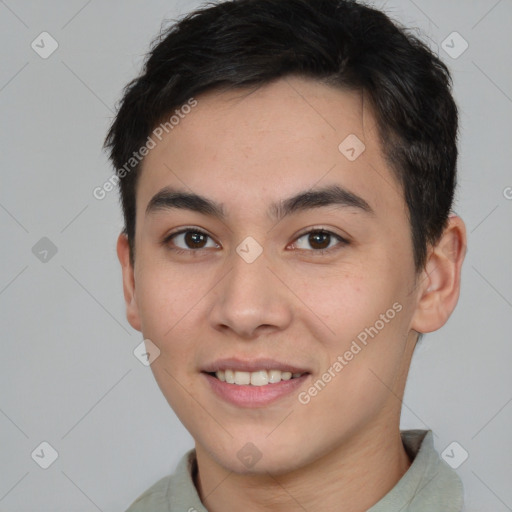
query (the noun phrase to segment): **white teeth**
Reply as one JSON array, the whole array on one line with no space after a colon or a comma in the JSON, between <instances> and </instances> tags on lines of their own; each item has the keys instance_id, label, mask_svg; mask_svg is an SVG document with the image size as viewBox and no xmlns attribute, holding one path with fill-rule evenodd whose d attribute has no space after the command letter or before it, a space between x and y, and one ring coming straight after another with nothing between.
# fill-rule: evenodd
<instances>
[{"instance_id":1,"label":"white teeth","mask_svg":"<svg viewBox=\"0 0 512 512\"><path fill-rule=\"evenodd\" d=\"M248 372L239 371L235 371L234 373L235 379L235 384L242 385L246 385L250 384L251 378L251 374Z\"/></svg>"},{"instance_id":2,"label":"white teeth","mask_svg":"<svg viewBox=\"0 0 512 512\"><path fill-rule=\"evenodd\" d=\"M292 373L287 371L273 370L263 370L252 372L239 371L226 369L225 371L220 370L215 373L216 377L223 382L226 382L231 384L244 385L263 386L267 384L277 383L283 380L288 380L300 377L301 373Z\"/></svg>"},{"instance_id":3,"label":"white teeth","mask_svg":"<svg viewBox=\"0 0 512 512\"><path fill-rule=\"evenodd\" d=\"M268 381L270 383L275 383L280 382L281 378L281 371L277 370L270 370L268 373L269 378Z\"/></svg>"},{"instance_id":4,"label":"white teeth","mask_svg":"<svg viewBox=\"0 0 512 512\"><path fill-rule=\"evenodd\" d=\"M251 374L250 383L254 386L260 386L268 384L268 374L266 370L261 370L263 371L253 372Z\"/></svg>"}]
</instances>

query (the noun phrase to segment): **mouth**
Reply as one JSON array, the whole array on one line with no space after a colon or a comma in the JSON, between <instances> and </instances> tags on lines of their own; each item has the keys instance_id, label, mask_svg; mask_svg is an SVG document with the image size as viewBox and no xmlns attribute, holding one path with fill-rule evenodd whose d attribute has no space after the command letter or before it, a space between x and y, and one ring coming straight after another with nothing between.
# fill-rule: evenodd
<instances>
[{"instance_id":1,"label":"mouth","mask_svg":"<svg viewBox=\"0 0 512 512\"><path fill-rule=\"evenodd\" d=\"M203 368L201 373L205 378L208 388L219 398L233 405L244 408L265 407L281 399L289 398L303 386L312 373L307 369L271 359L243 360L236 358L231 358L217 361Z\"/></svg>"},{"instance_id":2,"label":"mouth","mask_svg":"<svg viewBox=\"0 0 512 512\"><path fill-rule=\"evenodd\" d=\"M293 373L289 371L282 371L277 369L271 370L267 370L263 369L251 372L232 369L227 369L225 370L219 370L215 372L204 372L209 375L218 379L219 381L237 385L264 386L278 383L282 381L287 381L293 379L297 379L310 372L299 372Z\"/></svg>"}]
</instances>

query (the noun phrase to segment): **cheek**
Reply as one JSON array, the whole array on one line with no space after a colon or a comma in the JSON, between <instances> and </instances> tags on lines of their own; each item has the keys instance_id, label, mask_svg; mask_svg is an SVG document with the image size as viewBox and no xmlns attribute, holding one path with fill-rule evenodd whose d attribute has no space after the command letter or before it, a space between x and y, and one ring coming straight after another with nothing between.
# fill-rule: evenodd
<instances>
[{"instance_id":1,"label":"cheek","mask_svg":"<svg viewBox=\"0 0 512 512\"><path fill-rule=\"evenodd\" d=\"M172 338L173 334L185 318L189 315L201 296L207 289L207 285L202 286L197 280L183 272L178 272L174 269L157 262L153 262L142 267L136 279L136 290L137 302L141 318L143 334L149 338L153 337L165 343Z\"/></svg>"},{"instance_id":2,"label":"cheek","mask_svg":"<svg viewBox=\"0 0 512 512\"><path fill-rule=\"evenodd\" d=\"M369 263L367 265L359 264L346 265L341 269L328 269L312 272L305 278L297 281L293 284L295 293L311 311L310 317L318 324L323 323L323 333L325 337L326 327L330 333L328 337L329 345L333 344L336 349L339 344L353 339L366 328L371 326L390 308L400 295L395 283L389 279L390 274L377 268Z\"/></svg>"},{"instance_id":3,"label":"cheek","mask_svg":"<svg viewBox=\"0 0 512 512\"><path fill-rule=\"evenodd\" d=\"M304 405L305 411L313 417L322 418L325 425L329 425L333 432L341 432L344 428L346 435L375 418L386 409L391 410L398 404L396 396L400 396L400 380L404 359L405 340L403 335L404 323L400 317L402 310L386 323L382 324L374 319L363 322L362 318L354 319L347 318L347 331L356 332L354 336L340 336L337 341L329 346L329 363L305 391L306 395L302 395L303 401L310 399L309 404ZM365 327L359 328L365 323Z\"/></svg>"},{"instance_id":4,"label":"cheek","mask_svg":"<svg viewBox=\"0 0 512 512\"><path fill-rule=\"evenodd\" d=\"M328 288L314 281L314 286L310 288L308 299L314 306L314 311L329 328L330 334L325 337L325 328L316 334L317 339L321 340L322 348L327 354L328 363L320 372L326 371L337 362L338 370L331 368L336 377L332 378L334 385L328 384L332 391L337 387L343 395L342 403L367 403L386 393L386 385L391 385L401 369L411 313L408 306L407 283L397 275L393 275L390 269L383 269L373 265L374 272L348 272L342 276L330 276ZM326 399L338 404L341 397L334 392Z\"/></svg>"},{"instance_id":5,"label":"cheek","mask_svg":"<svg viewBox=\"0 0 512 512\"><path fill-rule=\"evenodd\" d=\"M137 287L137 301L140 313L143 337L149 339L160 349L160 354L151 365L151 370L158 385L169 404L175 410L181 412L190 400L185 390L190 389L193 383L191 370L196 349L193 328L194 307L198 302L201 290L193 286L185 276L154 262L142 269Z\"/></svg>"}]
</instances>

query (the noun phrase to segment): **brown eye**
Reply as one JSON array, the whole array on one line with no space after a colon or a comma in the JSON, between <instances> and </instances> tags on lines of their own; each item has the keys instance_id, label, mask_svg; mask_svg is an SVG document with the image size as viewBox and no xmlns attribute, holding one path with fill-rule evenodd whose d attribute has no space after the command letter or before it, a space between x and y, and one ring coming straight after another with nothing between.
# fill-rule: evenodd
<instances>
[{"instance_id":1,"label":"brown eye","mask_svg":"<svg viewBox=\"0 0 512 512\"><path fill-rule=\"evenodd\" d=\"M315 249L325 249L329 246L331 239L331 235L326 232L311 232L308 236L308 241L311 247Z\"/></svg>"},{"instance_id":2,"label":"brown eye","mask_svg":"<svg viewBox=\"0 0 512 512\"><path fill-rule=\"evenodd\" d=\"M184 229L170 235L163 241L164 245L177 252L187 252L191 253L202 249L211 248L219 248L218 244L213 241L209 235L198 229Z\"/></svg>"},{"instance_id":3,"label":"brown eye","mask_svg":"<svg viewBox=\"0 0 512 512\"><path fill-rule=\"evenodd\" d=\"M194 248L195 249L204 247L207 237L207 236L202 233L198 232L190 231L185 232L184 240L185 244L190 248Z\"/></svg>"},{"instance_id":4,"label":"brown eye","mask_svg":"<svg viewBox=\"0 0 512 512\"><path fill-rule=\"evenodd\" d=\"M296 239L294 244L295 248L319 255L330 252L349 244L349 241L334 233L321 229L316 229L305 233Z\"/></svg>"}]
</instances>

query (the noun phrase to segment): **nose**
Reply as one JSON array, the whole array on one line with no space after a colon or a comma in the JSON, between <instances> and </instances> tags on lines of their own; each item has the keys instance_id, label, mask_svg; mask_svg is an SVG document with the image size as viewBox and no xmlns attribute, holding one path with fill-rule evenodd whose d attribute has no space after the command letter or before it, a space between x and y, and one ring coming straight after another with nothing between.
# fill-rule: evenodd
<instances>
[{"instance_id":1,"label":"nose","mask_svg":"<svg viewBox=\"0 0 512 512\"><path fill-rule=\"evenodd\" d=\"M234 250L228 263L230 270L215 288L213 296L214 304L210 311L210 321L214 329L226 332L231 331L240 338L248 339L254 339L264 333L269 334L286 329L291 323L293 310L290 295L282 281L275 275L279 273L271 267L264 251L255 261L247 262Z\"/></svg>"}]
</instances>

